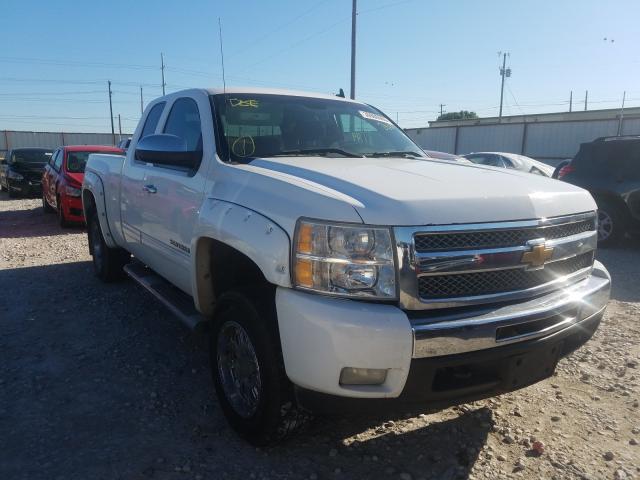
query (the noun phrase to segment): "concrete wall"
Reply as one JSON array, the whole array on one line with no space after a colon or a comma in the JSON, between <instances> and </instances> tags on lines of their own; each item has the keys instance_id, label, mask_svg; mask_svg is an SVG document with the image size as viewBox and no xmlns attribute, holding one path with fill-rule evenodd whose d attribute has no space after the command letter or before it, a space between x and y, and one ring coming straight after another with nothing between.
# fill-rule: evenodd
<instances>
[{"instance_id":1,"label":"concrete wall","mask_svg":"<svg viewBox=\"0 0 640 480\"><path fill-rule=\"evenodd\" d=\"M49 132L10 131L2 130L0 133L0 156L3 152L13 148L30 147L49 148L54 149L63 145L113 145L111 133L83 133ZM117 133L115 138L117 143L120 137ZM131 136L123 134L122 139Z\"/></svg>"},{"instance_id":2,"label":"concrete wall","mask_svg":"<svg viewBox=\"0 0 640 480\"><path fill-rule=\"evenodd\" d=\"M619 119L602 119L600 120L589 120L517 123L486 125L466 125L412 129L407 129L407 134L423 148L429 150L437 150L450 153L463 154L475 151L500 151L521 154L544 161L553 165L564 159L573 157L577 152L581 143L588 142L603 136L612 136L617 134ZM640 135L640 117L626 117L623 121L622 135Z\"/></svg>"}]
</instances>

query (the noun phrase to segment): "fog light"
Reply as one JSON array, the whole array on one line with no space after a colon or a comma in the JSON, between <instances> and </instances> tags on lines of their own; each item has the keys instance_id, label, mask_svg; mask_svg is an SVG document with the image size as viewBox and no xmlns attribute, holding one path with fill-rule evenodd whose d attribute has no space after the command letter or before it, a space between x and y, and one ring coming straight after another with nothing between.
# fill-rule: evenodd
<instances>
[{"instance_id":1,"label":"fog light","mask_svg":"<svg viewBox=\"0 0 640 480\"><path fill-rule=\"evenodd\" d=\"M387 373L387 369L372 369L360 368L346 367L342 369L340 376L340 385L379 385L385 382Z\"/></svg>"}]
</instances>

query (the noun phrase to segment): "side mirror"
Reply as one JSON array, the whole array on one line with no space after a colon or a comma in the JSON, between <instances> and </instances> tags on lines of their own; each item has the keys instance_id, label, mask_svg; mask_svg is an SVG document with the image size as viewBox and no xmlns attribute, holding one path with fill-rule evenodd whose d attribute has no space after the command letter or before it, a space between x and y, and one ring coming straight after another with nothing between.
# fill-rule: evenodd
<instances>
[{"instance_id":1,"label":"side mirror","mask_svg":"<svg viewBox=\"0 0 640 480\"><path fill-rule=\"evenodd\" d=\"M144 162L156 164L160 165L175 166L193 169L197 168L202 158L202 150L192 151L187 150L186 142L181 138L177 136L168 134L158 134L145 136L137 142L135 153L135 159Z\"/></svg>"}]
</instances>

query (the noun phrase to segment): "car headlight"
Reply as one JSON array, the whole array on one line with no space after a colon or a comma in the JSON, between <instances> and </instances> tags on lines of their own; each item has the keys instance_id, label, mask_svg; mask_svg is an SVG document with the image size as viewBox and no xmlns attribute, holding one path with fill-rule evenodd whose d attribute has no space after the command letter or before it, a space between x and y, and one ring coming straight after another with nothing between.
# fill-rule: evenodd
<instances>
[{"instance_id":1,"label":"car headlight","mask_svg":"<svg viewBox=\"0 0 640 480\"><path fill-rule=\"evenodd\" d=\"M363 225L332 224L319 221L299 220L296 227L293 252L293 283L298 288L334 295L391 300L397 298L396 277L393 248L390 229Z\"/></svg>"},{"instance_id":2,"label":"car headlight","mask_svg":"<svg viewBox=\"0 0 640 480\"><path fill-rule=\"evenodd\" d=\"M66 185L68 186L65 186L65 191L66 195L73 197L80 197L81 195L81 189L70 186Z\"/></svg>"},{"instance_id":3,"label":"car headlight","mask_svg":"<svg viewBox=\"0 0 640 480\"><path fill-rule=\"evenodd\" d=\"M7 175L8 178L15 180L22 180L24 179L23 175L20 174L12 170L8 170Z\"/></svg>"}]
</instances>

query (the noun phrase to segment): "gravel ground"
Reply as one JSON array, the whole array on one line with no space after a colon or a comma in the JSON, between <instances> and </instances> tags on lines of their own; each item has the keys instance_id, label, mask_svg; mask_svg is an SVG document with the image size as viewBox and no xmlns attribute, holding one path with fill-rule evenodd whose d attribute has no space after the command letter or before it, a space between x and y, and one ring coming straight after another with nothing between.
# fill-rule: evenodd
<instances>
[{"instance_id":1,"label":"gravel ground","mask_svg":"<svg viewBox=\"0 0 640 480\"><path fill-rule=\"evenodd\" d=\"M554 377L521 391L431 414L379 420L353 418L317 421L308 431L279 447L257 450L238 439L227 425L212 391L205 339L189 332L151 297L130 281L112 285L101 284L92 274L85 233L81 228L60 230L53 215L44 215L39 200L10 200L2 192L0 206L0 479L248 479L424 479L485 478L623 479L640 478L640 406L640 249L636 244L598 253L614 277L613 298L599 331L587 345L560 363Z\"/></svg>"}]
</instances>

